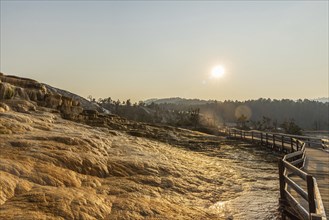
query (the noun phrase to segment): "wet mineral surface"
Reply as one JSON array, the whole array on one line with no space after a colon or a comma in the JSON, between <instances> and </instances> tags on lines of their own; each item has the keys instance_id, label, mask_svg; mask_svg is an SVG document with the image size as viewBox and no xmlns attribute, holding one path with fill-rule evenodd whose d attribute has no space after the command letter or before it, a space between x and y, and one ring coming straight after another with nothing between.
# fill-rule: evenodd
<instances>
[{"instance_id":1,"label":"wet mineral surface","mask_svg":"<svg viewBox=\"0 0 329 220\"><path fill-rule=\"evenodd\" d=\"M0 184L1 188L0 203L0 219L7 219L276 219L278 215L278 179L276 162L277 158L270 153L259 147L228 140L222 137L213 136L178 128L158 127L151 129L148 125L135 136L123 131L91 126L62 119L58 113L47 112L43 109L24 113L16 112L10 110L0 113ZM163 137L156 140L156 136Z\"/></svg>"}]
</instances>

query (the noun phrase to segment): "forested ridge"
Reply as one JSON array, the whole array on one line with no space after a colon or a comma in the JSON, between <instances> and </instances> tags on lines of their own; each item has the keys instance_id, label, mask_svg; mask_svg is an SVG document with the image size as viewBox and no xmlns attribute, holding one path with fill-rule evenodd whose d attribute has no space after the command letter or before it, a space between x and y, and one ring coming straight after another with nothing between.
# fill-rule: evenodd
<instances>
[{"instance_id":1,"label":"forested ridge","mask_svg":"<svg viewBox=\"0 0 329 220\"><path fill-rule=\"evenodd\" d=\"M299 126L304 130L329 130L329 103L325 103L304 99L295 101L287 99L278 100L267 99L261 98L257 100L237 101L207 101L194 99L192 100L177 98L159 100L155 100L151 102L147 102L131 103L130 100L120 102L120 100L114 101L110 98L98 100L99 104L112 112L133 120L182 126L194 126L197 119L200 124L214 126L226 124L238 124L242 122L252 128L269 130L280 127L285 123L289 122L293 122Z\"/></svg>"}]
</instances>

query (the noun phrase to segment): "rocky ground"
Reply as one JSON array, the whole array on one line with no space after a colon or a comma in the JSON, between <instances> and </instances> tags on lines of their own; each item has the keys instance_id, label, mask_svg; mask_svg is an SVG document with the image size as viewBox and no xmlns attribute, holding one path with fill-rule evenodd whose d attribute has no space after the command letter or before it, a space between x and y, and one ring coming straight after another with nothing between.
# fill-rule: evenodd
<instances>
[{"instance_id":1,"label":"rocky ground","mask_svg":"<svg viewBox=\"0 0 329 220\"><path fill-rule=\"evenodd\" d=\"M48 90L36 81L0 75L0 219L276 219L278 215L278 182L275 157L257 148L228 140L224 138L172 127L152 125L132 122L116 116L103 114L91 109L82 108L73 98L66 97Z\"/></svg>"}]
</instances>

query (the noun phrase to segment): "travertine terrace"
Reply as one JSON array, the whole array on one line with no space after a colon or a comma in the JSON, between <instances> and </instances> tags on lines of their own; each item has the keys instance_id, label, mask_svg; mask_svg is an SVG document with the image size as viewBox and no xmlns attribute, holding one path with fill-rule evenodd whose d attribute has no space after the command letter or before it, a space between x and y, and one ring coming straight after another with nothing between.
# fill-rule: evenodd
<instances>
[{"instance_id":1,"label":"travertine terrace","mask_svg":"<svg viewBox=\"0 0 329 220\"><path fill-rule=\"evenodd\" d=\"M83 108L78 100L49 90L46 85L27 79L0 74L0 93L0 219L7 219L273 219L277 218L278 190L277 181L276 158L242 143L239 148L235 143L219 137L172 127L150 125L129 121L114 115L105 114L93 109Z\"/></svg>"}]
</instances>

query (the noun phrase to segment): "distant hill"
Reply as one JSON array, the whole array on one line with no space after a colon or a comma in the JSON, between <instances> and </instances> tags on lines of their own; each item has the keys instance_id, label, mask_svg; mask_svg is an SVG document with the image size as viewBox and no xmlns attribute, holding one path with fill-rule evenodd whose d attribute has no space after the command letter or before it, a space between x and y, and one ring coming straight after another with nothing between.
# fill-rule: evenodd
<instances>
[{"instance_id":1,"label":"distant hill","mask_svg":"<svg viewBox=\"0 0 329 220\"><path fill-rule=\"evenodd\" d=\"M167 98L159 99L153 98L155 99L149 99L143 102L147 105L151 104L152 102L155 104L169 104L186 105L201 105L209 103L213 103L216 101L214 100L207 100L193 99L189 99L177 97L172 97L174 98Z\"/></svg>"},{"instance_id":2,"label":"distant hill","mask_svg":"<svg viewBox=\"0 0 329 220\"><path fill-rule=\"evenodd\" d=\"M160 98L162 99L155 98L149 99L144 101L145 104L148 105L152 103L152 102L155 104L167 104L186 105L200 105L218 102L220 102L221 101L211 100L192 99L181 98L179 97L172 97L170 98ZM323 103L328 103L329 101L329 97L320 97L322 98L310 99L310 101L315 101Z\"/></svg>"}]
</instances>

